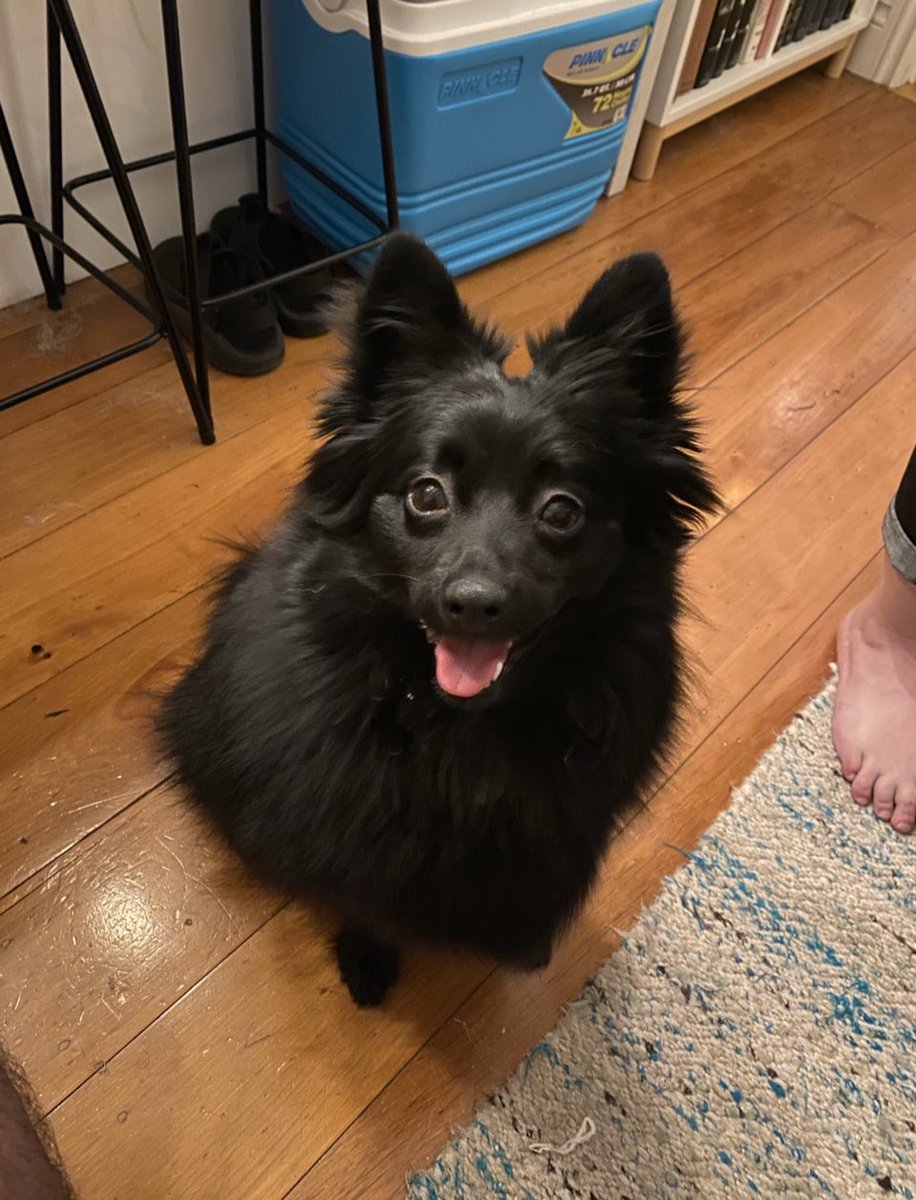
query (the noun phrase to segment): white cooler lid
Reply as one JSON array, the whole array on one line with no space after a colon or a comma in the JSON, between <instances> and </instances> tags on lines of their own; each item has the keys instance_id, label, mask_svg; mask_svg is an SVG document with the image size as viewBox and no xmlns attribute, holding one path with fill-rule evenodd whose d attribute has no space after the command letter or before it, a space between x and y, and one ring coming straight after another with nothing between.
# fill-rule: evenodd
<instances>
[{"instance_id":1,"label":"white cooler lid","mask_svg":"<svg viewBox=\"0 0 916 1200\"><path fill-rule=\"evenodd\" d=\"M392 51L415 56L431 55L480 45L614 13L634 7L634 0L544 0L540 4L527 0L380 0L385 46ZM368 39L369 31L365 0L301 0L312 19L323 28L336 33L353 29Z\"/></svg>"}]
</instances>

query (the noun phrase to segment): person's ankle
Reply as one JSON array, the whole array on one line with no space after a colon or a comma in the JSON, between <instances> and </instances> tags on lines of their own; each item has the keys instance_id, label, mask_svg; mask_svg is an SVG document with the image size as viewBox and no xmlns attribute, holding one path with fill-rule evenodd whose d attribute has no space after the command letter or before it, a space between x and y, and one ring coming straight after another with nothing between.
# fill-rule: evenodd
<instances>
[{"instance_id":1,"label":"person's ankle","mask_svg":"<svg viewBox=\"0 0 916 1200\"><path fill-rule=\"evenodd\" d=\"M871 615L881 622L885 629L897 637L916 641L916 584L911 583L899 573L885 555L882 566L882 574L879 583L867 602Z\"/></svg>"}]
</instances>

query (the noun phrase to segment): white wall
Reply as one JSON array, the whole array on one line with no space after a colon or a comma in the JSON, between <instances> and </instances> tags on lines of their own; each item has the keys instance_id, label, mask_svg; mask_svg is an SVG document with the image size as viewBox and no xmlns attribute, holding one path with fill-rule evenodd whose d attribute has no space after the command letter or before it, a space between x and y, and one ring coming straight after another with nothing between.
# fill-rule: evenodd
<instances>
[{"instance_id":1,"label":"white wall","mask_svg":"<svg viewBox=\"0 0 916 1200\"><path fill-rule=\"evenodd\" d=\"M72 5L123 156L130 159L172 149L160 9L158 0L72 0ZM193 142L249 127L252 122L247 3L243 0L186 0L179 5L190 137ZM47 111L44 4L39 0L10 0L0 5L0 94L38 217L50 224L48 198ZM204 228L214 212L254 186L253 142L248 142L192 158L198 227ZM64 49L64 178L104 167L103 157ZM174 167L169 164L131 175L153 243L179 231ZM0 226L0 307L41 291L24 230ZM65 205L65 236L80 250L104 268L119 262L119 254ZM108 181L81 190L81 199L132 245L112 184ZM13 212L16 206L6 172L0 160L0 213ZM82 274L71 264L67 280Z\"/></svg>"},{"instance_id":2,"label":"white wall","mask_svg":"<svg viewBox=\"0 0 916 1200\"><path fill-rule=\"evenodd\" d=\"M916 2L912 0L877 0L870 24L858 37L848 64L849 70L868 79L890 87L897 87L916 80Z\"/></svg>"}]
</instances>

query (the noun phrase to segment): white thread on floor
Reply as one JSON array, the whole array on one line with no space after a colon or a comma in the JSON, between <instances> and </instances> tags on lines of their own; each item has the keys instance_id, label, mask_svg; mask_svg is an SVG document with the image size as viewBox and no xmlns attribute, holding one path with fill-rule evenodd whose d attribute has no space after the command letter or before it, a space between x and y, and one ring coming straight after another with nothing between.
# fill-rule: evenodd
<instances>
[{"instance_id":1,"label":"white thread on floor","mask_svg":"<svg viewBox=\"0 0 916 1200\"><path fill-rule=\"evenodd\" d=\"M590 1141L596 1132L595 1122L587 1115L583 1120L578 1132L560 1146L554 1146L548 1143L529 1143L529 1151L538 1154L550 1153L564 1156L570 1154L578 1147Z\"/></svg>"}]
</instances>

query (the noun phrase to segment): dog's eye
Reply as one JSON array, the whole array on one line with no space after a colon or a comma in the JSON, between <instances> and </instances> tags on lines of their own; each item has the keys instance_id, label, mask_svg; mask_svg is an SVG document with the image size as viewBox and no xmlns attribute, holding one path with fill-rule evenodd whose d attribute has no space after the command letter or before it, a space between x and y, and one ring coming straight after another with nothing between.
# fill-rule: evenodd
<instances>
[{"instance_id":1,"label":"dog's eye","mask_svg":"<svg viewBox=\"0 0 916 1200\"><path fill-rule=\"evenodd\" d=\"M564 533L570 533L578 527L584 515L583 509L580 503L572 497L564 494L558 494L549 498L540 510L540 521L553 531Z\"/></svg>"},{"instance_id":2,"label":"dog's eye","mask_svg":"<svg viewBox=\"0 0 916 1200\"><path fill-rule=\"evenodd\" d=\"M447 495L441 484L436 479L422 479L413 485L408 493L407 498L408 505L413 512L421 516L439 514L448 510L449 504Z\"/></svg>"}]
</instances>

